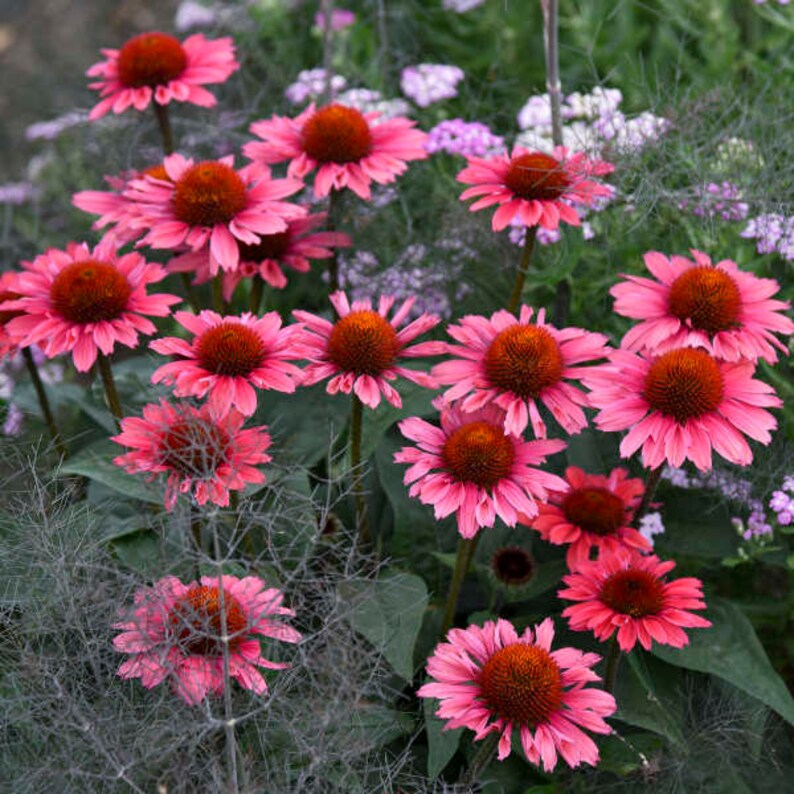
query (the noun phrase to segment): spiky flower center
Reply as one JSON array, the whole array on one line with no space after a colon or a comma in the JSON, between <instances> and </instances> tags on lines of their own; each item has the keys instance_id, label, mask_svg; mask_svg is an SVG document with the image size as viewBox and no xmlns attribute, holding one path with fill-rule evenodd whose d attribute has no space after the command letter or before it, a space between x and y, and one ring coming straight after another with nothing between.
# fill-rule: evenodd
<instances>
[{"instance_id":1,"label":"spiky flower center","mask_svg":"<svg viewBox=\"0 0 794 794\"><path fill-rule=\"evenodd\" d=\"M521 586L531 579L535 571L535 566L532 558L528 552L519 547L505 547L498 550L492 557L491 564L494 575L498 581L509 586Z\"/></svg>"},{"instance_id":2,"label":"spiky flower center","mask_svg":"<svg viewBox=\"0 0 794 794\"><path fill-rule=\"evenodd\" d=\"M498 716L515 724L534 727L544 722L561 708L564 693L559 666L543 648L521 643L517 643L503 648L495 653L482 668L480 684L484 701Z\"/></svg>"},{"instance_id":3,"label":"spiky flower center","mask_svg":"<svg viewBox=\"0 0 794 794\"><path fill-rule=\"evenodd\" d=\"M505 435L503 427L483 421L474 421L457 428L447 439L442 450L442 457L447 467L457 480L471 483L484 488L490 488L510 475L515 456L514 441Z\"/></svg>"},{"instance_id":4,"label":"spiky flower center","mask_svg":"<svg viewBox=\"0 0 794 794\"><path fill-rule=\"evenodd\" d=\"M491 343L485 355L484 366L487 377L491 384L498 389L511 392L524 399L538 397L543 390L560 381L564 367L563 358L558 344L547 329L534 325L516 324L500 332Z\"/></svg>"},{"instance_id":5,"label":"spiky flower center","mask_svg":"<svg viewBox=\"0 0 794 794\"><path fill-rule=\"evenodd\" d=\"M316 111L303 126L302 135L302 147L308 156L321 163L337 163L341 164L360 161L370 153L372 146L372 135L367 120L359 110L337 104L332 104Z\"/></svg>"},{"instance_id":6,"label":"spiky flower center","mask_svg":"<svg viewBox=\"0 0 794 794\"><path fill-rule=\"evenodd\" d=\"M689 320L694 328L713 334L730 329L738 322L741 306L741 294L735 282L730 276L720 269L704 265L689 269L676 278L671 286L668 299L670 312L681 320Z\"/></svg>"},{"instance_id":7,"label":"spiky flower center","mask_svg":"<svg viewBox=\"0 0 794 794\"><path fill-rule=\"evenodd\" d=\"M663 605L664 595L663 583L652 574L646 571L631 569L612 574L601 586L599 597L601 601L616 612L638 618L658 614Z\"/></svg>"},{"instance_id":8,"label":"spiky flower center","mask_svg":"<svg viewBox=\"0 0 794 794\"><path fill-rule=\"evenodd\" d=\"M211 478L220 466L228 461L230 442L228 435L220 426L200 417L185 416L174 423L163 436L160 445L160 463L184 477L203 479Z\"/></svg>"},{"instance_id":9,"label":"spiky flower center","mask_svg":"<svg viewBox=\"0 0 794 794\"><path fill-rule=\"evenodd\" d=\"M505 178L505 184L518 197L529 200L554 200L563 195L571 186L572 180L564 165L552 156L538 152L533 152L520 155L511 159Z\"/></svg>"},{"instance_id":10,"label":"spiky flower center","mask_svg":"<svg viewBox=\"0 0 794 794\"><path fill-rule=\"evenodd\" d=\"M126 42L119 52L117 65L119 80L125 87L136 88L146 86L153 87L165 85L182 74L187 66L187 56L181 44L175 37L157 32L149 32L138 35Z\"/></svg>"},{"instance_id":11,"label":"spiky flower center","mask_svg":"<svg viewBox=\"0 0 794 794\"><path fill-rule=\"evenodd\" d=\"M0 312L0 327L3 326L12 319L25 314L24 310L4 310ZM18 300L22 297L21 295L12 291L0 290L0 304L6 301Z\"/></svg>"},{"instance_id":12,"label":"spiky flower center","mask_svg":"<svg viewBox=\"0 0 794 794\"><path fill-rule=\"evenodd\" d=\"M230 321L226 321L203 333L197 341L197 358L201 367L215 374L227 376L245 376L261 365L265 354L265 347L259 335L252 329L240 323Z\"/></svg>"},{"instance_id":13,"label":"spiky flower center","mask_svg":"<svg viewBox=\"0 0 794 794\"><path fill-rule=\"evenodd\" d=\"M716 409L723 397L723 379L717 362L706 352L691 347L669 351L657 358L651 365L645 380L644 397L653 409L673 418L679 423L708 414Z\"/></svg>"},{"instance_id":14,"label":"spiky flower center","mask_svg":"<svg viewBox=\"0 0 794 794\"><path fill-rule=\"evenodd\" d=\"M175 215L181 221L192 226L210 226L227 223L246 207L247 200L245 183L233 168L223 163L212 161L203 161L190 166L176 182L172 201Z\"/></svg>"},{"instance_id":15,"label":"spiky flower center","mask_svg":"<svg viewBox=\"0 0 794 794\"><path fill-rule=\"evenodd\" d=\"M572 490L563 500L561 507L566 519L571 523L583 530L601 536L611 535L625 523L625 512L622 500L607 488L597 487L585 487Z\"/></svg>"},{"instance_id":16,"label":"spiky flower center","mask_svg":"<svg viewBox=\"0 0 794 794\"><path fill-rule=\"evenodd\" d=\"M83 324L114 320L119 317L125 309L133 288L124 274L109 263L89 259L70 264L63 268L54 279L50 289L50 299L55 310L64 318L72 323Z\"/></svg>"},{"instance_id":17,"label":"spiky flower center","mask_svg":"<svg viewBox=\"0 0 794 794\"><path fill-rule=\"evenodd\" d=\"M171 636L184 653L209 656L217 656L223 653L224 622L230 650L234 650L245 639L248 620L245 611L235 597L225 589L223 593L223 609L221 605L221 597L218 586L194 585L173 605L168 616L168 626Z\"/></svg>"},{"instance_id":18,"label":"spiky flower center","mask_svg":"<svg viewBox=\"0 0 794 794\"><path fill-rule=\"evenodd\" d=\"M388 321L374 310L360 310L351 312L336 323L329 337L327 349L327 356L340 370L361 375L379 376L392 365L400 349L397 333Z\"/></svg>"},{"instance_id":19,"label":"spiky flower center","mask_svg":"<svg viewBox=\"0 0 794 794\"><path fill-rule=\"evenodd\" d=\"M255 244L239 244L240 254L240 260L243 261L260 263L267 259L280 260L289 248L292 235L288 229L282 232L260 235L260 242Z\"/></svg>"}]
</instances>

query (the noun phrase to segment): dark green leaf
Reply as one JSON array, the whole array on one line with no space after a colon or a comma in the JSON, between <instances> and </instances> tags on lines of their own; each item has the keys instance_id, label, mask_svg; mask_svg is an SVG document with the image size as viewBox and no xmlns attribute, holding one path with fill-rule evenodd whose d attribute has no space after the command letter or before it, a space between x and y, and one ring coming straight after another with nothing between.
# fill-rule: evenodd
<instances>
[{"instance_id":1,"label":"dark green leaf","mask_svg":"<svg viewBox=\"0 0 794 794\"><path fill-rule=\"evenodd\" d=\"M432 781L442 772L457 750L463 730L462 728L443 731L444 721L435 716L438 705L438 701L432 698L424 698L423 705L428 746L427 774Z\"/></svg>"}]
</instances>

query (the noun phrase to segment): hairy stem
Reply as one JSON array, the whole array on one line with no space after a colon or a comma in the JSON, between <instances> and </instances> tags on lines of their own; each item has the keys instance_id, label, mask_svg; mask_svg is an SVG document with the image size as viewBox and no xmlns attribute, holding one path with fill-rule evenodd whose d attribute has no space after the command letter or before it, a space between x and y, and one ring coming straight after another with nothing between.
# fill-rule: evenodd
<instances>
[{"instance_id":1,"label":"hairy stem","mask_svg":"<svg viewBox=\"0 0 794 794\"><path fill-rule=\"evenodd\" d=\"M328 231L333 232L337 230L338 223L341 210L341 195L340 191L332 189L329 195L327 225ZM328 284L329 294L332 294L339 289L339 272L338 249L333 247L331 256L328 260Z\"/></svg>"},{"instance_id":2,"label":"hairy stem","mask_svg":"<svg viewBox=\"0 0 794 794\"><path fill-rule=\"evenodd\" d=\"M213 549L217 567L218 589L220 608L221 638L223 653L223 671L224 685L223 690L224 712L224 731L226 740L227 760L229 779L228 791L232 794L237 794L238 790L237 747L233 707L231 697L230 656L229 646L230 641L235 638L228 636L227 617L225 606L225 591L223 585L223 571L217 525L213 522Z\"/></svg>"},{"instance_id":3,"label":"hairy stem","mask_svg":"<svg viewBox=\"0 0 794 794\"><path fill-rule=\"evenodd\" d=\"M152 103L159 127L162 141L163 151L166 156L174 153L174 138L167 105L162 105L155 101Z\"/></svg>"},{"instance_id":4,"label":"hairy stem","mask_svg":"<svg viewBox=\"0 0 794 794\"><path fill-rule=\"evenodd\" d=\"M361 547L371 541L367 511L366 500L364 492L363 473L361 450L363 415L363 405L360 399L354 394L352 398L350 434L350 447L352 478L352 487L356 508L356 521L358 532L358 542Z\"/></svg>"},{"instance_id":5,"label":"hairy stem","mask_svg":"<svg viewBox=\"0 0 794 794\"><path fill-rule=\"evenodd\" d=\"M212 282L212 294L213 310L219 314L225 315L227 306L223 298L223 277L222 272L219 271L215 276Z\"/></svg>"},{"instance_id":6,"label":"hairy stem","mask_svg":"<svg viewBox=\"0 0 794 794\"><path fill-rule=\"evenodd\" d=\"M535 238L536 240L537 227L527 227L525 233L525 240L520 261L516 275L513 289L507 304L507 310L512 313L516 312L520 303L526 277L534 248Z\"/></svg>"},{"instance_id":7,"label":"hairy stem","mask_svg":"<svg viewBox=\"0 0 794 794\"><path fill-rule=\"evenodd\" d=\"M191 308L196 315L202 310L199 302L194 290L188 273L182 273L180 274L183 286L185 290L187 300Z\"/></svg>"},{"instance_id":8,"label":"hairy stem","mask_svg":"<svg viewBox=\"0 0 794 794\"><path fill-rule=\"evenodd\" d=\"M264 289L264 281L260 276L256 275L252 278L251 290L249 296L249 311L255 315L259 315Z\"/></svg>"},{"instance_id":9,"label":"hairy stem","mask_svg":"<svg viewBox=\"0 0 794 794\"><path fill-rule=\"evenodd\" d=\"M664 463L649 472L645 485L645 490L641 502L634 515L633 523L638 526L641 519L645 514L649 507L657 486L661 477Z\"/></svg>"},{"instance_id":10,"label":"hairy stem","mask_svg":"<svg viewBox=\"0 0 794 794\"><path fill-rule=\"evenodd\" d=\"M613 694L621 652L618 644L616 634L611 638L606 664L604 678L604 690Z\"/></svg>"},{"instance_id":11,"label":"hairy stem","mask_svg":"<svg viewBox=\"0 0 794 794\"><path fill-rule=\"evenodd\" d=\"M454 569L446 602L441 631L442 640L446 635L453 623L462 584L468 571L478 543L479 533L472 538L468 539L463 538L459 540Z\"/></svg>"},{"instance_id":12,"label":"hairy stem","mask_svg":"<svg viewBox=\"0 0 794 794\"><path fill-rule=\"evenodd\" d=\"M42 413L54 444L59 455L64 458L68 455L68 451L55 422L43 382L42 381L30 349L25 347L22 352L31 380L34 386Z\"/></svg>"},{"instance_id":13,"label":"hairy stem","mask_svg":"<svg viewBox=\"0 0 794 794\"><path fill-rule=\"evenodd\" d=\"M464 786L472 787L477 781L480 775L495 757L501 733L499 732L492 732L481 741L480 746L476 754L473 758L468 768L461 778L460 783Z\"/></svg>"},{"instance_id":14,"label":"hairy stem","mask_svg":"<svg viewBox=\"0 0 794 794\"><path fill-rule=\"evenodd\" d=\"M110 364L109 358L100 351L97 356L97 365L103 384L109 407L117 422L120 426L120 421L123 416L123 411L115 383Z\"/></svg>"}]
</instances>

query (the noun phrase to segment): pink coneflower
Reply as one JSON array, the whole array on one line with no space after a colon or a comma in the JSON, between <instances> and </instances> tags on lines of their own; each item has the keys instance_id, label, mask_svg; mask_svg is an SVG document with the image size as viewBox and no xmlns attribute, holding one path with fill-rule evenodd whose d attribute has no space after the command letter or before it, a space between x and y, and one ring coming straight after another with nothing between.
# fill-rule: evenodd
<instances>
[{"instance_id":1,"label":"pink coneflower","mask_svg":"<svg viewBox=\"0 0 794 794\"><path fill-rule=\"evenodd\" d=\"M566 468L565 477L570 489L565 493L550 493L547 503L539 505L539 516L527 522L546 540L556 545L570 544L565 562L572 571L589 559L591 548L596 547L600 555L602 551L627 546L650 552L653 545L629 525L644 493L644 482L639 478L629 479L627 470L617 467L608 476L589 474L574 466Z\"/></svg>"},{"instance_id":2,"label":"pink coneflower","mask_svg":"<svg viewBox=\"0 0 794 794\"><path fill-rule=\"evenodd\" d=\"M588 423L581 406L588 406L587 395L563 380L581 378L585 370L574 365L604 357L607 353L606 336L576 328L557 329L545 322L545 309L539 310L536 323L530 323L534 310L522 305L518 319L508 311L500 310L488 318L475 315L464 316L458 325L450 325L446 331L461 345L448 345L448 352L459 357L433 366L432 374L440 384L455 384L444 393L448 401L461 399L463 410L473 410L492 402L506 410L505 429L519 437L530 422L536 437L546 438L546 426L539 413L537 400L545 405L568 434L579 433Z\"/></svg>"},{"instance_id":3,"label":"pink coneflower","mask_svg":"<svg viewBox=\"0 0 794 794\"><path fill-rule=\"evenodd\" d=\"M222 418L214 417L206 404L197 409L189 404L173 404L161 399L159 403L143 406L143 417L126 417L121 420L121 433L111 440L134 450L114 458L113 462L132 474L148 472L151 480L161 473L167 473L165 504L166 510L173 510L179 493L192 492L198 504L203 505L208 501L220 506L229 506L229 490L242 490L250 483L257 484L265 482L265 477L255 466L269 462L272 458L264 452L272 442L265 426L241 430L245 417L233 408Z\"/></svg>"},{"instance_id":4,"label":"pink coneflower","mask_svg":"<svg viewBox=\"0 0 794 794\"><path fill-rule=\"evenodd\" d=\"M174 249L183 246L195 251L209 245L210 270L214 275L220 269L230 271L237 268L240 256L239 243L254 245L260 243L261 235L286 231L288 220L305 216L306 208L279 200L299 191L304 185L297 179L271 179L270 169L251 164L235 171L233 155L214 161L195 161L174 153L164 159L165 179L148 174L132 182L123 195L135 203L132 228L149 230L138 245L148 245L154 248Z\"/></svg>"},{"instance_id":5,"label":"pink coneflower","mask_svg":"<svg viewBox=\"0 0 794 794\"><path fill-rule=\"evenodd\" d=\"M166 105L173 101L190 103L203 107L213 107L217 99L201 85L225 82L232 73L239 68L232 39L228 37L209 41L201 34L192 35L182 42L170 35L158 32L147 32L134 37L127 41L120 50L102 49L106 60L94 64L85 74L99 79L88 87L100 90L101 101L92 109L89 118L95 120L110 112L121 113L131 106L141 112L153 101L159 105Z\"/></svg>"},{"instance_id":6,"label":"pink coneflower","mask_svg":"<svg viewBox=\"0 0 794 794\"><path fill-rule=\"evenodd\" d=\"M139 171L133 171L120 176L106 176L105 180L112 190L106 191L85 190L75 193L72 198L72 204L87 213L100 216L92 225L93 229L100 230L108 226L112 226L112 233L121 244L137 239L143 232L138 228L131 226L138 204L123 195L132 180L148 175L159 180L170 180L163 165L158 164Z\"/></svg>"},{"instance_id":7,"label":"pink coneflower","mask_svg":"<svg viewBox=\"0 0 794 794\"><path fill-rule=\"evenodd\" d=\"M0 304L1 310L25 312L7 322L6 330L23 348L37 343L48 358L71 352L76 369L82 372L89 370L96 360L98 351L109 356L117 343L133 348L137 346L139 333L150 335L156 332L155 324L141 315L168 316L172 305L181 301L178 296L167 294L146 294L147 285L161 281L167 273L160 265L147 263L139 253L117 254L118 241L106 236L92 251L85 243L69 243L64 251L52 248L40 255L17 276L14 291L21 297Z\"/></svg>"},{"instance_id":8,"label":"pink coneflower","mask_svg":"<svg viewBox=\"0 0 794 794\"><path fill-rule=\"evenodd\" d=\"M17 350L17 341L6 331L6 324L14 318L24 315L24 311L2 309L0 313L0 359ZM21 295L16 291L16 285L19 273L11 271L7 271L0 274L0 306L6 302L19 299Z\"/></svg>"},{"instance_id":9,"label":"pink coneflower","mask_svg":"<svg viewBox=\"0 0 794 794\"><path fill-rule=\"evenodd\" d=\"M628 331L621 344L628 349L638 351L645 349L657 353L684 346L701 347L719 359L736 362L761 358L770 363L777 361L776 347L787 354L788 348L778 340L774 333L789 335L794 333L794 322L782 312L790 308L790 302L770 299L781 288L775 279L763 279L740 270L735 262L726 259L713 264L705 253L692 249L693 261L681 256L667 257L657 252L645 253L645 264L656 280L623 274L626 281L614 286L610 291L615 298L615 311L619 314L643 321Z\"/></svg>"},{"instance_id":10,"label":"pink coneflower","mask_svg":"<svg viewBox=\"0 0 794 794\"><path fill-rule=\"evenodd\" d=\"M352 392L366 405L374 409L379 405L382 396L395 407L402 407L401 395L388 383L399 375L427 388L436 388L436 381L427 373L398 365L398 359L437 355L443 352L443 343L428 342L407 346L412 340L439 324L439 317L425 313L398 331L414 303L413 297L405 300L389 321L387 316L396 300L390 296L381 296L376 312L369 299L354 301L351 306L345 293L339 290L329 297L340 318L335 324L308 312L296 310L293 315L306 326L303 339L305 357L311 362L304 372L304 385L311 385L331 376L326 390L331 394Z\"/></svg>"},{"instance_id":11,"label":"pink coneflower","mask_svg":"<svg viewBox=\"0 0 794 794\"><path fill-rule=\"evenodd\" d=\"M393 118L376 123L380 112L362 112L354 108L334 103L318 109L312 104L294 119L279 116L253 123L249 129L265 142L249 142L243 148L244 154L252 160L270 164L290 160L287 175L301 179L317 168L313 191L318 198L327 196L331 191L349 188L366 201L371 198L370 183L389 184L406 171L408 161L426 159L428 154L424 147L426 134L414 128L416 122L403 118Z\"/></svg>"},{"instance_id":12,"label":"pink coneflower","mask_svg":"<svg viewBox=\"0 0 794 794\"><path fill-rule=\"evenodd\" d=\"M770 431L777 426L776 420L765 408L783 405L771 386L753 378L755 367L753 363L730 363L717 360L703 350L692 348L678 348L651 359L625 350L612 351L609 363L588 369L582 379L591 390L589 397L591 406L602 409L594 420L600 429L609 432L630 429L620 445L621 456L629 457L641 447L644 467L656 468L666 461L674 467L680 467L686 458L703 471L712 467L712 449L731 462L748 466L752 461L752 452L742 433L764 444L771 443Z\"/></svg>"},{"instance_id":13,"label":"pink coneflower","mask_svg":"<svg viewBox=\"0 0 794 794\"><path fill-rule=\"evenodd\" d=\"M226 301L230 300L238 284L245 278L260 278L273 288L282 289L288 284L283 268L287 268L303 273L310 271L310 260L329 258L333 256L333 248L348 247L353 243L347 234L333 231L313 231L326 222L327 213L317 213L306 217L287 221L287 229L281 232L260 235L260 243L251 245L238 242L240 252L237 270L223 274L223 294ZM174 257L167 265L168 272L188 272L194 274L194 284L200 284L210 280L213 276L210 267L208 251L197 251Z\"/></svg>"},{"instance_id":14,"label":"pink coneflower","mask_svg":"<svg viewBox=\"0 0 794 794\"><path fill-rule=\"evenodd\" d=\"M119 666L118 675L124 679L140 678L143 686L149 690L170 677L175 692L188 704L197 705L209 694L221 694L224 689L224 636L228 637L228 655L229 675L244 688L261 695L267 694L268 686L258 668L285 669L289 664L272 662L261 655L260 637L267 637L284 642L297 643L303 638L299 632L279 620L283 617L294 617L296 612L283 606L283 593L275 588L267 588L265 582L253 575L241 578L225 575L221 577L202 577L200 582L184 583L170 575L136 591L134 611L128 620L113 625L122 632L113 641L115 649L131 656Z\"/></svg>"},{"instance_id":15,"label":"pink coneflower","mask_svg":"<svg viewBox=\"0 0 794 794\"><path fill-rule=\"evenodd\" d=\"M223 417L233 407L250 417L258 407L256 389L271 389L292 394L302 377L301 369L289 362L303 357L295 342L301 331L299 326L283 327L280 315L274 311L259 318L249 312L238 316L222 316L206 309L197 315L187 312L175 312L175 319L195 336L191 342L175 337L153 340L149 347L164 355L176 356L174 360L158 368L152 375L152 383L175 384L174 396L201 398L209 394L208 404L215 417Z\"/></svg>"},{"instance_id":16,"label":"pink coneflower","mask_svg":"<svg viewBox=\"0 0 794 794\"><path fill-rule=\"evenodd\" d=\"M605 641L617 630L617 642L624 652L630 652L638 640L647 651L653 641L679 648L688 644L689 639L681 627L708 628L711 622L686 610L705 609L701 580L688 577L667 582L662 578L676 566L674 561L662 561L655 555L644 555L632 548L603 549L597 561L583 563L577 571L562 578L568 588L559 591L558 596L567 600L583 602L566 608L562 614L569 619L570 627L578 631L592 630L598 640Z\"/></svg>"},{"instance_id":17,"label":"pink coneflower","mask_svg":"<svg viewBox=\"0 0 794 794\"><path fill-rule=\"evenodd\" d=\"M600 689L584 686L589 682L601 680L592 668L602 657L569 647L551 650L554 634L553 621L549 618L518 635L512 624L501 618L483 625L449 630L446 642L439 644L427 664L427 674L436 680L423 686L416 693L421 697L431 697L441 700L436 716L447 721L444 730L466 728L475 731L475 742L494 732L500 734L497 759L502 760L510 754L513 729L518 729L522 748L528 760L550 772L555 768L559 754L570 767L577 767L582 763L595 766L600 758L597 746L579 726L600 734L612 733L603 718L613 714L617 707L612 695Z\"/></svg>"},{"instance_id":18,"label":"pink coneflower","mask_svg":"<svg viewBox=\"0 0 794 794\"><path fill-rule=\"evenodd\" d=\"M395 455L395 462L412 464L404 476L404 483L411 486L409 494L424 503L434 505L436 520L457 512L458 531L465 538L472 538L481 527L492 527L497 515L509 526L515 526L519 515L534 517L539 512L536 500L545 501L550 490L565 491L568 486L562 478L534 467L545 463L546 457L565 448L565 442L559 439L527 441L504 432L504 411L495 405L489 405L472 412L465 412L457 405L449 405L438 399L434 403L440 410L440 428L417 417L411 417L398 423L401 433L407 438L418 443L416 447L405 447Z\"/></svg>"},{"instance_id":19,"label":"pink coneflower","mask_svg":"<svg viewBox=\"0 0 794 794\"><path fill-rule=\"evenodd\" d=\"M564 147L557 147L552 155L516 146L511 155L499 154L489 158L468 157L468 166L457 175L458 181L472 186L461 193L461 200L479 197L470 208L472 212L499 204L492 222L493 231L499 231L507 227L514 219L528 227L539 226L551 230L556 230L561 221L576 226L580 225L580 217L571 203L590 206L597 197L610 197L613 192L611 188L593 181L590 177L606 175L614 170L614 166L606 162L591 160L583 153L571 153Z\"/></svg>"}]
</instances>

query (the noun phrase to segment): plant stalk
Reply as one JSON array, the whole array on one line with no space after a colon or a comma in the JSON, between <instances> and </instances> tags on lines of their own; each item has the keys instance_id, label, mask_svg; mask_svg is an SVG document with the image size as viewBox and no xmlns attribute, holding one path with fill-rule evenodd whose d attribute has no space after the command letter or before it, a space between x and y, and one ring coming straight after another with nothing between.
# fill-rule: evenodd
<instances>
[{"instance_id":1,"label":"plant stalk","mask_svg":"<svg viewBox=\"0 0 794 794\"><path fill-rule=\"evenodd\" d=\"M516 275L514 286L507 304L507 310L512 313L516 312L520 303L526 277L530 264L536 238L537 231L537 227L527 227L525 231L525 240L520 261Z\"/></svg>"},{"instance_id":2,"label":"plant stalk","mask_svg":"<svg viewBox=\"0 0 794 794\"><path fill-rule=\"evenodd\" d=\"M124 414L116 387L110 364L109 358L100 351L97 356L97 366L102 379L105 392L110 409L115 418L118 426Z\"/></svg>"},{"instance_id":3,"label":"plant stalk","mask_svg":"<svg viewBox=\"0 0 794 794\"><path fill-rule=\"evenodd\" d=\"M618 644L616 634L611 638L606 664L604 678L604 690L613 694L621 653L620 648Z\"/></svg>"},{"instance_id":4,"label":"plant stalk","mask_svg":"<svg viewBox=\"0 0 794 794\"><path fill-rule=\"evenodd\" d=\"M441 631L442 640L453 624L458 601L461 588L474 556L479 539L479 533L470 539L463 538L459 540L454 569L446 602Z\"/></svg>"},{"instance_id":5,"label":"plant stalk","mask_svg":"<svg viewBox=\"0 0 794 794\"><path fill-rule=\"evenodd\" d=\"M341 194L338 190L332 189L329 195L327 225L328 231L333 232L337 230L339 216L341 209ZM328 260L328 283L329 295L335 293L339 288L339 272L338 249L333 247L331 256Z\"/></svg>"},{"instance_id":6,"label":"plant stalk","mask_svg":"<svg viewBox=\"0 0 794 794\"><path fill-rule=\"evenodd\" d=\"M648 510L661 476L664 464L659 465L656 469L652 469L648 475L645 485L645 490L640 504L634 516L633 522L637 527L641 519Z\"/></svg>"},{"instance_id":7,"label":"plant stalk","mask_svg":"<svg viewBox=\"0 0 794 794\"><path fill-rule=\"evenodd\" d=\"M57 427L45 389L30 349L25 347L22 352L30 377L35 389L41 410L50 434L57 451L61 458L67 457L68 453L67 448Z\"/></svg>"},{"instance_id":8,"label":"plant stalk","mask_svg":"<svg viewBox=\"0 0 794 794\"><path fill-rule=\"evenodd\" d=\"M160 132L164 154L167 156L174 152L174 138L167 105L162 105L155 101L152 103L157 120Z\"/></svg>"},{"instance_id":9,"label":"plant stalk","mask_svg":"<svg viewBox=\"0 0 794 794\"><path fill-rule=\"evenodd\" d=\"M356 521L358 532L358 541L359 547L368 544L371 540L366 501L364 490L364 479L361 450L363 418L363 403L354 393L352 397L351 414L350 446L352 479L352 487L356 508Z\"/></svg>"},{"instance_id":10,"label":"plant stalk","mask_svg":"<svg viewBox=\"0 0 794 794\"><path fill-rule=\"evenodd\" d=\"M252 281L251 290L249 296L249 311L253 314L258 316L260 311L264 289L264 281L259 275L254 275Z\"/></svg>"},{"instance_id":11,"label":"plant stalk","mask_svg":"<svg viewBox=\"0 0 794 794\"><path fill-rule=\"evenodd\" d=\"M465 773L461 778L460 782L462 786L472 787L477 781L480 775L491 762L495 756L501 734L500 732L492 732L481 741L480 746L478 750Z\"/></svg>"}]
</instances>

